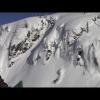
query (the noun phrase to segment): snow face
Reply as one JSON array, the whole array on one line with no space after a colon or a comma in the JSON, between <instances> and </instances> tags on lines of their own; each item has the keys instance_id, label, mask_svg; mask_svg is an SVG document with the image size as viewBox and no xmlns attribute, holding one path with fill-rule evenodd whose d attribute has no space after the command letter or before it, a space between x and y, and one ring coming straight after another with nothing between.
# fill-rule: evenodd
<instances>
[{"instance_id":1,"label":"snow face","mask_svg":"<svg viewBox=\"0 0 100 100\"><path fill-rule=\"evenodd\" d=\"M8 85L8 86L13 87L18 83L21 81L23 83L23 87L99 87L100 85L100 50L99 52L100 46L100 14L98 13L57 13L49 15L43 16L31 17L11 23L6 24L0 26L0 74L1 76Z\"/></svg>"}]
</instances>

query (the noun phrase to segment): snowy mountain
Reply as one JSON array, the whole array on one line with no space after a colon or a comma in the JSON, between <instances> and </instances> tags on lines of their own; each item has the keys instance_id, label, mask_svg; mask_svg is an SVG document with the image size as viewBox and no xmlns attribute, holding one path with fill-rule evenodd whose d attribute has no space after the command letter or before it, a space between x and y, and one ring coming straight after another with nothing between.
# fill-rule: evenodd
<instances>
[{"instance_id":1,"label":"snowy mountain","mask_svg":"<svg viewBox=\"0 0 100 100\"><path fill-rule=\"evenodd\" d=\"M100 50L99 52L100 46L100 13L56 13L50 15L31 17L21 20L3 25L0 26L0 75L4 81L10 87L20 86L18 84L19 82L21 87L99 87L100 85Z\"/></svg>"}]
</instances>

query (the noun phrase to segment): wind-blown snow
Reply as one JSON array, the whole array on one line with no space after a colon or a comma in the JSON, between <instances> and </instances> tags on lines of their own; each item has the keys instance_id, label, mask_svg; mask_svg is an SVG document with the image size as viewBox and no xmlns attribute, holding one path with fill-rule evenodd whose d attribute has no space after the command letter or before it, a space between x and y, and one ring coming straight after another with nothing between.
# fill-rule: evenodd
<instances>
[{"instance_id":1,"label":"wind-blown snow","mask_svg":"<svg viewBox=\"0 0 100 100\"><path fill-rule=\"evenodd\" d=\"M3 25L0 26L0 74L1 76L8 85L10 87L14 87L18 82L22 81L23 83L23 87L91 87L100 86L100 61L99 63L100 57L100 50L99 52L100 46L100 14L98 13L56 13L50 15L33 17L25 18L25 19Z\"/></svg>"}]
</instances>

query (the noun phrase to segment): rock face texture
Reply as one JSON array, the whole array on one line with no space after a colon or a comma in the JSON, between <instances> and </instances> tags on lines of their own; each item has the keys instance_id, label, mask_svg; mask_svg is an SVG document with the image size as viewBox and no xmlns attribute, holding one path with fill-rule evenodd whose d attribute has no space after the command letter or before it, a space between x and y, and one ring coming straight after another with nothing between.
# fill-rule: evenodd
<instances>
[{"instance_id":1,"label":"rock face texture","mask_svg":"<svg viewBox=\"0 0 100 100\"><path fill-rule=\"evenodd\" d=\"M0 88L8 88L7 82L6 84L3 79L2 79L0 75Z\"/></svg>"},{"instance_id":2,"label":"rock face texture","mask_svg":"<svg viewBox=\"0 0 100 100\"><path fill-rule=\"evenodd\" d=\"M7 83L5 86L15 87L16 85L22 87L99 87L100 85L100 14L98 13L56 13L49 15L43 16L31 17L11 23L6 24L0 26L0 74L3 80ZM1 83L2 87L4 86ZM21 83L21 85L18 84L19 83Z\"/></svg>"}]
</instances>

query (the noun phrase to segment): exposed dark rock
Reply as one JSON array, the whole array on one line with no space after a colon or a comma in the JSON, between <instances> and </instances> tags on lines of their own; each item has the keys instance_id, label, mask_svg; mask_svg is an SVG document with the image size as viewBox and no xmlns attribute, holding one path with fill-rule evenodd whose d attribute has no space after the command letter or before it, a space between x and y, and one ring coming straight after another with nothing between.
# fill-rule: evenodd
<instances>
[{"instance_id":1,"label":"exposed dark rock","mask_svg":"<svg viewBox=\"0 0 100 100\"><path fill-rule=\"evenodd\" d=\"M36 41L40 36L39 34L35 34L34 36L34 40L33 38L32 41Z\"/></svg>"},{"instance_id":2,"label":"exposed dark rock","mask_svg":"<svg viewBox=\"0 0 100 100\"><path fill-rule=\"evenodd\" d=\"M14 63L15 62L11 62L8 67L11 67Z\"/></svg>"},{"instance_id":3,"label":"exposed dark rock","mask_svg":"<svg viewBox=\"0 0 100 100\"><path fill-rule=\"evenodd\" d=\"M21 81L17 83L14 87L15 88L22 88L23 86L23 81Z\"/></svg>"},{"instance_id":4,"label":"exposed dark rock","mask_svg":"<svg viewBox=\"0 0 100 100\"><path fill-rule=\"evenodd\" d=\"M0 88L8 88L7 82L6 84L0 75Z\"/></svg>"}]
</instances>

